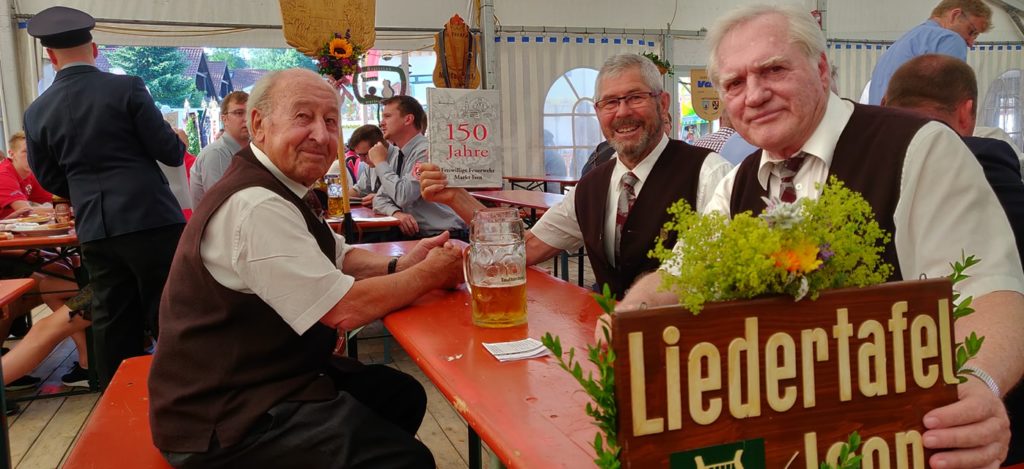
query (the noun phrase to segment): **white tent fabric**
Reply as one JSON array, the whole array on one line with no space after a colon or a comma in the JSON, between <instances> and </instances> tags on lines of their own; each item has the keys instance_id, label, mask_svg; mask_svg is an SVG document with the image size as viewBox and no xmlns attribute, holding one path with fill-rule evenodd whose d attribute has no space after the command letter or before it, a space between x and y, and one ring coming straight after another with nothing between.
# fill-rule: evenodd
<instances>
[{"instance_id":1,"label":"white tent fabric","mask_svg":"<svg viewBox=\"0 0 1024 469\"><path fill-rule=\"evenodd\" d=\"M629 52L636 53L660 50L660 40L650 37L525 33L498 34L496 39L498 62L498 87L501 91L503 153L505 174L544 174L543 159L544 148L543 131L543 109L549 87L564 73L575 68L585 67L599 69L605 60L612 55Z\"/></svg>"},{"instance_id":2,"label":"white tent fabric","mask_svg":"<svg viewBox=\"0 0 1024 469\"><path fill-rule=\"evenodd\" d=\"M828 54L830 62L838 67L840 77L838 81L840 96L856 100L860 97L865 86L870 79L875 64L884 51L888 48L887 44L872 44L860 42L843 42L835 41L829 43ZM1024 43L1014 44L978 44L969 51L967 63L975 70L978 83L980 104L984 102L990 84L1008 70L1024 68Z\"/></svg>"}]
</instances>

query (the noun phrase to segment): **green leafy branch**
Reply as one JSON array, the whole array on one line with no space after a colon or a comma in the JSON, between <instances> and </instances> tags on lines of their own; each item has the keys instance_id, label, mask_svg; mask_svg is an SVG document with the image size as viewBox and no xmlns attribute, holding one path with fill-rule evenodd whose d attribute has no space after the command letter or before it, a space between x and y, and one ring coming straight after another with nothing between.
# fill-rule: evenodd
<instances>
[{"instance_id":1,"label":"green leafy branch","mask_svg":"<svg viewBox=\"0 0 1024 469\"><path fill-rule=\"evenodd\" d=\"M971 332L969 336L965 338L964 342L956 344L955 360L956 372L960 383L966 382L970 371L963 369L967 362L978 354L984 341L985 337L979 337L975 332ZM950 264L953 271L949 277L954 286L970 276L963 273L969 268L978 264L981 260L972 255L967 257L962 250L961 260ZM960 294L954 289L952 300L954 304L953 315L954 321L972 314L975 310L971 305L973 297L971 296L961 299Z\"/></svg>"},{"instance_id":2,"label":"green leafy branch","mask_svg":"<svg viewBox=\"0 0 1024 469\"><path fill-rule=\"evenodd\" d=\"M618 420L615 396L614 369L615 353L610 347L606 348L599 345L588 345L588 360L597 366L599 378L595 379L590 371L584 379L581 363L575 359L575 349L571 347L564 356L559 337L546 333L541 339L543 344L552 351L560 367L572 375L594 402L586 404L586 413L593 418L600 431L595 434L593 445L597 457L594 461L601 469L618 469L621 465L619 458L620 448L617 443L617 430ZM602 294L593 294L594 298L605 312L611 315L614 311L616 302L610 291L609 285L605 283ZM605 329L605 343L610 344L610 332Z\"/></svg>"},{"instance_id":3,"label":"green leafy branch","mask_svg":"<svg viewBox=\"0 0 1024 469\"><path fill-rule=\"evenodd\" d=\"M859 433L855 431L848 436L848 442L844 443L841 447L838 466L834 466L827 462L821 462L819 468L822 469L860 469L861 465L862 455L856 455L855 453L860 446L861 440Z\"/></svg>"}]
</instances>

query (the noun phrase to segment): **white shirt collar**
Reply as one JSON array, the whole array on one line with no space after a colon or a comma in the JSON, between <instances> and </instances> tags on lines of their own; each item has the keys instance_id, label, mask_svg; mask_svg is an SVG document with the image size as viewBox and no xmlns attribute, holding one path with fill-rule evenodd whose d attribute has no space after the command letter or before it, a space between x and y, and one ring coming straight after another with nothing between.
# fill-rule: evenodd
<instances>
[{"instance_id":1,"label":"white shirt collar","mask_svg":"<svg viewBox=\"0 0 1024 469\"><path fill-rule=\"evenodd\" d=\"M302 184L293 180L285 175L270 159L267 155L258 148L254 143L250 143L250 147L258 161L265 167L290 190L300 198L303 198L310 189Z\"/></svg>"},{"instance_id":2,"label":"white shirt collar","mask_svg":"<svg viewBox=\"0 0 1024 469\"><path fill-rule=\"evenodd\" d=\"M669 141L668 137L662 134L662 138L646 157L631 170L628 168L619 160L617 151L615 154L616 163L611 180L613 184L617 184L623 175L627 172L632 171L640 183L646 180L658 159L666 148Z\"/></svg>"},{"instance_id":3,"label":"white shirt collar","mask_svg":"<svg viewBox=\"0 0 1024 469\"><path fill-rule=\"evenodd\" d=\"M824 115L818 126L801 148L801 151L824 162L826 168L830 166L833 155L839 139L853 112L853 103L844 100L830 92ZM762 151L758 174L758 180L762 187L767 189L769 177L773 168L783 158L770 156L767 151Z\"/></svg>"}]
</instances>

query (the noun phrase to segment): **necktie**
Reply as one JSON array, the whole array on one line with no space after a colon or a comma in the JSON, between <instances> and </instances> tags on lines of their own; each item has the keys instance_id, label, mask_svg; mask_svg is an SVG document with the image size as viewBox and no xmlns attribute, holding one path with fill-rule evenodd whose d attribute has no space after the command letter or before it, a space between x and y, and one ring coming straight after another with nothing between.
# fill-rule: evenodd
<instances>
[{"instance_id":1,"label":"necktie","mask_svg":"<svg viewBox=\"0 0 1024 469\"><path fill-rule=\"evenodd\" d=\"M319 220L323 220L323 216L324 212L323 206L314 190L309 190L303 198L303 200L313 213Z\"/></svg>"},{"instance_id":2,"label":"necktie","mask_svg":"<svg viewBox=\"0 0 1024 469\"><path fill-rule=\"evenodd\" d=\"M620 254L621 239L623 228L630 210L636 199L635 188L635 184L639 181L635 174L631 172L626 172L621 179L621 189L618 200L617 206L615 230L615 257L617 262Z\"/></svg>"},{"instance_id":3,"label":"necktie","mask_svg":"<svg viewBox=\"0 0 1024 469\"><path fill-rule=\"evenodd\" d=\"M801 166L805 159L805 155L801 153L795 156L789 158L782 162L778 163L780 182L780 201L790 203L795 202L797 197L796 190L793 181Z\"/></svg>"}]
</instances>

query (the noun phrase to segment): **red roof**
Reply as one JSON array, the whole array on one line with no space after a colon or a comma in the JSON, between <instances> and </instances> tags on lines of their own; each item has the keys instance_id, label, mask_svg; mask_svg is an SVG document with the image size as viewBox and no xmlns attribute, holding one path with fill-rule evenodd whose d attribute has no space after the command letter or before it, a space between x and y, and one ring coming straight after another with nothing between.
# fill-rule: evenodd
<instances>
[{"instance_id":1,"label":"red roof","mask_svg":"<svg viewBox=\"0 0 1024 469\"><path fill-rule=\"evenodd\" d=\"M203 48L199 47L179 47L179 49L184 55L187 66L182 75L193 80L197 73L204 54Z\"/></svg>"}]
</instances>

